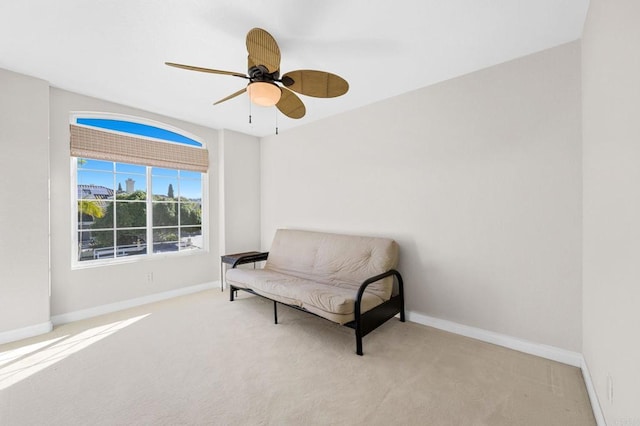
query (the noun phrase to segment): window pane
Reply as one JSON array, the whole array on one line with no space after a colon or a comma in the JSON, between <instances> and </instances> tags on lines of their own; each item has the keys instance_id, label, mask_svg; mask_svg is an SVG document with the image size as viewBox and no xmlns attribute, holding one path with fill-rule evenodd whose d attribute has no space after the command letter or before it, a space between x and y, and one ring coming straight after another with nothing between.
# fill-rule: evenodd
<instances>
[{"instance_id":1,"label":"window pane","mask_svg":"<svg viewBox=\"0 0 640 426\"><path fill-rule=\"evenodd\" d=\"M116 256L119 257L146 254L146 230L125 230L123 231L117 231L117 239Z\"/></svg>"},{"instance_id":2,"label":"window pane","mask_svg":"<svg viewBox=\"0 0 640 426\"><path fill-rule=\"evenodd\" d=\"M180 196L182 199L197 200L201 200L202 194L202 184L201 179L194 180L190 179L180 179Z\"/></svg>"},{"instance_id":3,"label":"window pane","mask_svg":"<svg viewBox=\"0 0 640 426\"><path fill-rule=\"evenodd\" d=\"M82 170L84 171L78 171L77 179L78 187L78 199L108 199L113 197L113 174L109 172L93 171Z\"/></svg>"},{"instance_id":4,"label":"window pane","mask_svg":"<svg viewBox=\"0 0 640 426\"><path fill-rule=\"evenodd\" d=\"M128 121L102 118L79 118L76 119L76 123L88 126L112 130L133 135L145 136L166 141L176 142L182 144L201 147L202 143L182 134L166 129L146 124Z\"/></svg>"},{"instance_id":5,"label":"window pane","mask_svg":"<svg viewBox=\"0 0 640 426\"><path fill-rule=\"evenodd\" d=\"M78 232L78 260L82 261L85 260L89 260L93 259L93 245L92 236L91 232Z\"/></svg>"},{"instance_id":6,"label":"window pane","mask_svg":"<svg viewBox=\"0 0 640 426\"><path fill-rule=\"evenodd\" d=\"M116 172L120 172L132 174L142 175L146 175L146 166L123 163L116 163Z\"/></svg>"},{"instance_id":7,"label":"window pane","mask_svg":"<svg viewBox=\"0 0 640 426\"><path fill-rule=\"evenodd\" d=\"M178 197L178 179L169 177L161 177L153 176L152 179L152 183L154 200L159 200L174 199Z\"/></svg>"},{"instance_id":8,"label":"window pane","mask_svg":"<svg viewBox=\"0 0 640 426\"><path fill-rule=\"evenodd\" d=\"M153 202L153 226L178 226L178 202Z\"/></svg>"},{"instance_id":9,"label":"window pane","mask_svg":"<svg viewBox=\"0 0 640 426\"><path fill-rule=\"evenodd\" d=\"M202 211L200 203L184 202L180 204L180 225L201 225L202 221L201 222Z\"/></svg>"},{"instance_id":10,"label":"window pane","mask_svg":"<svg viewBox=\"0 0 640 426\"><path fill-rule=\"evenodd\" d=\"M198 249L203 249L203 244L202 231L200 227L187 227L185 228L181 228L180 248L181 250Z\"/></svg>"},{"instance_id":11,"label":"window pane","mask_svg":"<svg viewBox=\"0 0 640 426\"><path fill-rule=\"evenodd\" d=\"M93 225L90 227L93 229L109 229L114 227L114 202L109 202L100 201L98 202L102 207L103 213L103 217L95 217Z\"/></svg>"},{"instance_id":12,"label":"window pane","mask_svg":"<svg viewBox=\"0 0 640 426\"><path fill-rule=\"evenodd\" d=\"M183 179L187 179L200 180L201 178L202 173L200 172L182 170L180 172L180 178Z\"/></svg>"},{"instance_id":13,"label":"window pane","mask_svg":"<svg viewBox=\"0 0 640 426\"><path fill-rule=\"evenodd\" d=\"M77 164L78 170L99 170L113 172L113 162L107 161L98 160L81 158L77 158Z\"/></svg>"},{"instance_id":14,"label":"window pane","mask_svg":"<svg viewBox=\"0 0 640 426\"><path fill-rule=\"evenodd\" d=\"M111 258L114 257L113 248L113 231L87 231L87 232L78 232L79 250L79 261L107 258Z\"/></svg>"},{"instance_id":15,"label":"window pane","mask_svg":"<svg viewBox=\"0 0 640 426\"><path fill-rule=\"evenodd\" d=\"M96 200L78 200L78 229L84 229L93 228L97 221L105 216L106 210L111 204ZM107 226L111 227L112 225Z\"/></svg>"},{"instance_id":16,"label":"window pane","mask_svg":"<svg viewBox=\"0 0 640 426\"><path fill-rule=\"evenodd\" d=\"M161 176L177 178L178 176L178 171L174 169L168 169L155 167L153 168L152 169L152 174L154 177L157 176Z\"/></svg>"},{"instance_id":17,"label":"window pane","mask_svg":"<svg viewBox=\"0 0 640 426\"><path fill-rule=\"evenodd\" d=\"M116 224L117 228L134 227L146 227L146 202L124 201L118 201L116 204Z\"/></svg>"},{"instance_id":18,"label":"window pane","mask_svg":"<svg viewBox=\"0 0 640 426\"><path fill-rule=\"evenodd\" d=\"M165 229L153 229L153 238L154 242L153 247L153 253L169 252L173 252L178 251L178 228L167 228Z\"/></svg>"},{"instance_id":19,"label":"window pane","mask_svg":"<svg viewBox=\"0 0 640 426\"><path fill-rule=\"evenodd\" d=\"M175 243L178 242L178 228L163 228L161 229L154 229L153 234L154 242L160 243L171 242Z\"/></svg>"},{"instance_id":20,"label":"window pane","mask_svg":"<svg viewBox=\"0 0 640 426\"><path fill-rule=\"evenodd\" d=\"M145 175L138 175L121 173L117 173L116 176L117 187L116 189L118 195L125 194L131 194L135 192L140 192L145 194L143 198L146 198L146 186L147 187Z\"/></svg>"}]
</instances>

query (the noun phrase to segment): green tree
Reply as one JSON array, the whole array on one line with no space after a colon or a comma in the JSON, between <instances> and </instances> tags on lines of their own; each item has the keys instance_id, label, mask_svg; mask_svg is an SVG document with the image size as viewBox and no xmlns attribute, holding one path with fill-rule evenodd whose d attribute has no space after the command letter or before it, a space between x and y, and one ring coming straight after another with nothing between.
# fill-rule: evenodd
<instances>
[{"instance_id":1,"label":"green tree","mask_svg":"<svg viewBox=\"0 0 640 426\"><path fill-rule=\"evenodd\" d=\"M177 202L153 202L153 226L177 226L178 224Z\"/></svg>"},{"instance_id":2,"label":"green tree","mask_svg":"<svg viewBox=\"0 0 640 426\"><path fill-rule=\"evenodd\" d=\"M84 215L90 216L94 219L98 219L103 217L105 213L104 212L103 208L99 205L97 201L89 200L79 200L78 203L78 212Z\"/></svg>"},{"instance_id":3,"label":"green tree","mask_svg":"<svg viewBox=\"0 0 640 426\"><path fill-rule=\"evenodd\" d=\"M105 207L103 216L95 221L92 227L94 229L114 228L114 224L116 228L146 227L146 192L138 190L131 193L127 193L117 194L114 208L113 201ZM130 233L124 232L118 232L118 240L115 244L122 245L132 244ZM99 246L103 246L109 243L105 238L109 238L108 233L95 233L94 239Z\"/></svg>"},{"instance_id":4,"label":"green tree","mask_svg":"<svg viewBox=\"0 0 640 426\"><path fill-rule=\"evenodd\" d=\"M201 225L202 221L201 219L202 211L201 207L198 203L188 202L182 202L180 205L180 221L182 226L189 225Z\"/></svg>"},{"instance_id":5,"label":"green tree","mask_svg":"<svg viewBox=\"0 0 640 426\"><path fill-rule=\"evenodd\" d=\"M168 187L167 196L169 198L173 199L174 197L174 190L172 184L170 183Z\"/></svg>"}]
</instances>

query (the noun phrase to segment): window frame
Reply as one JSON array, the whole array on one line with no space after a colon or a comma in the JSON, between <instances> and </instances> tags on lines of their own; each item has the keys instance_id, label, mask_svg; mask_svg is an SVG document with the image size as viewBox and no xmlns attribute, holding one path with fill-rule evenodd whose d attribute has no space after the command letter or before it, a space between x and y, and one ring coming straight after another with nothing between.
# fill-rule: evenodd
<instances>
[{"instance_id":1,"label":"window frame","mask_svg":"<svg viewBox=\"0 0 640 426\"><path fill-rule=\"evenodd\" d=\"M71 222L71 269L81 269L121 264L149 261L186 256L190 256L209 253L210 249L209 202L209 189L208 185L209 177L209 172L200 172L201 192L201 206L202 210L200 227L202 238L202 248L190 250L179 250L175 252L153 252L153 197L152 174L153 168L164 168L162 167L139 164L145 168L147 198L145 202L146 208L146 222L145 231L147 238L147 253L138 255L86 260L80 260L78 254L80 226L79 221L78 201L82 199L78 195L78 157L70 156ZM70 117L70 124L77 125L77 119L91 118L124 121L133 123L147 125L172 132L200 143L202 148L206 149L206 145L202 139L179 128L163 123L144 118L112 113L80 112L71 112ZM91 127L101 131L157 141L181 145L181 143L131 133L115 131L96 127ZM113 163L128 164L123 162L104 160L99 160ZM114 234L118 232L118 225L114 222ZM116 188L112 188L114 192L113 202L116 202ZM186 170L164 167L165 169L187 171ZM186 226L179 223L175 228ZM115 165L112 174L116 176ZM179 209L180 203L176 201Z\"/></svg>"}]
</instances>

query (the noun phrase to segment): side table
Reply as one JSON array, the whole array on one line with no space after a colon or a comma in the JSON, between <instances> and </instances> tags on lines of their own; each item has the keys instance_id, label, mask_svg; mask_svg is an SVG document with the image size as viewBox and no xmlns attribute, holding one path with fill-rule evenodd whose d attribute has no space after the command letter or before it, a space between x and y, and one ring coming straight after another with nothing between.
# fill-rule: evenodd
<instances>
[{"instance_id":1,"label":"side table","mask_svg":"<svg viewBox=\"0 0 640 426\"><path fill-rule=\"evenodd\" d=\"M255 263L257 262L266 260L268 256L268 252L263 252L252 251L248 252L238 253L232 254L228 254L221 256L220 275L221 291L224 291L224 278L226 270L225 264L229 265L233 268L240 264L253 263L255 268Z\"/></svg>"}]
</instances>

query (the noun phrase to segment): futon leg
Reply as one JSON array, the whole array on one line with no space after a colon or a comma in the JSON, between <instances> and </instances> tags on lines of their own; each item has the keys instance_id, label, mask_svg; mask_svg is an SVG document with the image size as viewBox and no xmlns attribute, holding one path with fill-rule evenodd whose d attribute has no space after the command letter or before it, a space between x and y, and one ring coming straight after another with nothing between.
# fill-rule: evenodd
<instances>
[{"instance_id":1,"label":"futon leg","mask_svg":"<svg viewBox=\"0 0 640 426\"><path fill-rule=\"evenodd\" d=\"M234 292L237 290L234 287L230 285L229 288L229 299L230 301L234 301Z\"/></svg>"},{"instance_id":2,"label":"futon leg","mask_svg":"<svg viewBox=\"0 0 640 426\"><path fill-rule=\"evenodd\" d=\"M274 323L277 324L278 324L277 307L277 302L275 301L273 301L274 307Z\"/></svg>"},{"instance_id":3,"label":"futon leg","mask_svg":"<svg viewBox=\"0 0 640 426\"><path fill-rule=\"evenodd\" d=\"M404 288L403 281L402 277L399 272L398 273L397 270L395 275L398 282L399 295L400 299L400 320L401 322L405 322L405 311L404 292Z\"/></svg>"},{"instance_id":4,"label":"futon leg","mask_svg":"<svg viewBox=\"0 0 640 426\"><path fill-rule=\"evenodd\" d=\"M363 354L362 341L362 337L360 332L356 328L356 354L362 356Z\"/></svg>"}]
</instances>

